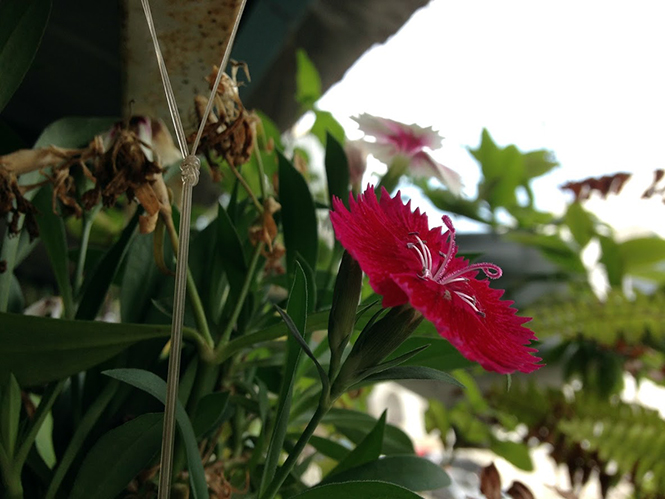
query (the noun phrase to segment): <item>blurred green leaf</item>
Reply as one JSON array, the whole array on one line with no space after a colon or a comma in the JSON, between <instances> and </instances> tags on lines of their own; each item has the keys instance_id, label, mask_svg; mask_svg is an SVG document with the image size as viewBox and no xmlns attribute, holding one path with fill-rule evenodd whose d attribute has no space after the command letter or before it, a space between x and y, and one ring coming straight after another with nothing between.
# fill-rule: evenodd
<instances>
[{"instance_id":1,"label":"blurred green leaf","mask_svg":"<svg viewBox=\"0 0 665 499\"><path fill-rule=\"evenodd\" d=\"M611 286L616 287L622 286L624 271L624 264L620 247L612 238L604 236L598 236L601 248L601 256L599 260L605 267L609 282Z\"/></svg>"},{"instance_id":2,"label":"blurred green leaf","mask_svg":"<svg viewBox=\"0 0 665 499\"><path fill-rule=\"evenodd\" d=\"M268 142L271 138L275 146L281 148L281 134L279 129L275 123L264 113L256 109L254 112L260 119L260 123L259 134L259 146L264 150L268 144Z\"/></svg>"},{"instance_id":3,"label":"blurred green leaf","mask_svg":"<svg viewBox=\"0 0 665 499\"><path fill-rule=\"evenodd\" d=\"M53 145L66 148L80 148L88 145L95 135L105 132L111 128L118 120L118 118L112 117L78 117L74 116L60 119L48 125L42 132L34 146L35 148Z\"/></svg>"},{"instance_id":4,"label":"blurred green leaf","mask_svg":"<svg viewBox=\"0 0 665 499\"><path fill-rule=\"evenodd\" d=\"M349 192L349 170L347 156L340 142L332 135L329 132L326 136L326 141L325 164L328 188L328 192L329 206L332 207L332 199L334 195L346 204L348 204Z\"/></svg>"},{"instance_id":5,"label":"blurred green leaf","mask_svg":"<svg viewBox=\"0 0 665 499\"><path fill-rule=\"evenodd\" d=\"M441 440L445 446L448 432L450 428L450 422L448 417L446 408L443 403L435 399L428 399L429 405L425 415L425 428L427 433L430 433L435 430L438 430L440 435Z\"/></svg>"},{"instance_id":6,"label":"blurred green leaf","mask_svg":"<svg viewBox=\"0 0 665 499\"><path fill-rule=\"evenodd\" d=\"M526 444L504 440L500 440L494 437L491 437L490 442L490 450L499 456L503 458L518 468L525 471L533 471L533 463L529 453L529 449Z\"/></svg>"},{"instance_id":7,"label":"blurred green leaf","mask_svg":"<svg viewBox=\"0 0 665 499\"><path fill-rule=\"evenodd\" d=\"M428 322L422 324L417 331L418 335L408 338L388 359L393 359L427 345L428 347L403 363L404 365L421 366L432 368L441 371L449 371L460 368L465 368L476 364L468 360L454 347L446 340L438 336L432 324ZM422 336L420 332L431 328L437 336L435 337Z\"/></svg>"},{"instance_id":8,"label":"blurred green leaf","mask_svg":"<svg viewBox=\"0 0 665 499\"><path fill-rule=\"evenodd\" d=\"M631 273L637 271L642 271L653 267L654 264L659 263L665 260L665 240L655 236L653 237L645 237L628 240L619 244L618 247L626 273Z\"/></svg>"},{"instance_id":9,"label":"blurred green leaf","mask_svg":"<svg viewBox=\"0 0 665 499\"><path fill-rule=\"evenodd\" d=\"M321 96L321 82L319 74L316 68L303 49L296 50L296 92L295 99L303 108L308 110L313 108L314 104Z\"/></svg>"},{"instance_id":10,"label":"blurred green leaf","mask_svg":"<svg viewBox=\"0 0 665 499\"><path fill-rule=\"evenodd\" d=\"M358 481L354 482L337 483L319 486L293 497L293 499L338 499L342 498L383 499L421 499L421 497L405 488L389 483L378 481Z\"/></svg>"},{"instance_id":11,"label":"blurred green leaf","mask_svg":"<svg viewBox=\"0 0 665 499\"><path fill-rule=\"evenodd\" d=\"M8 375L3 376L2 383L0 386L0 442L9 459L12 459L17 441L19 428L19 421L22 404L20 387L14 375L11 373Z\"/></svg>"},{"instance_id":12,"label":"blurred green leaf","mask_svg":"<svg viewBox=\"0 0 665 499\"><path fill-rule=\"evenodd\" d=\"M318 248L318 225L313 200L307 184L303 177L283 155L279 154L279 201L282 207L281 214L286 250L287 269L291 275L295 270L295 260L299 252L312 269L316 268Z\"/></svg>"},{"instance_id":13,"label":"blurred green leaf","mask_svg":"<svg viewBox=\"0 0 665 499\"><path fill-rule=\"evenodd\" d=\"M333 408L323 417L322 424L331 424L335 426L337 430L356 444L363 440L368 433L376 426L377 420L369 415L365 413L357 411L337 408ZM412 454L415 452L410 438L401 430L393 425L387 424L385 428L382 451L383 454L391 455L396 454Z\"/></svg>"},{"instance_id":14,"label":"blurred green leaf","mask_svg":"<svg viewBox=\"0 0 665 499\"><path fill-rule=\"evenodd\" d=\"M429 198L432 203L440 210L464 216L482 223L490 223L480 214L480 203L476 200L469 200L455 195L446 189L434 188L429 187L426 182L418 182L424 195Z\"/></svg>"},{"instance_id":15,"label":"blurred green leaf","mask_svg":"<svg viewBox=\"0 0 665 499\"><path fill-rule=\"evenodd\" d=\"M537 234L520 231L513 231L506 234L507 239L515 242L536 248L547 258L551 261L557 264L565 271L584 275L586 271L581 259L579 252L574 250L570 247L559 237L555 235L547 235Z\"/></svg>"},{"instance_id":16,"label":"blurred green leaf","mask_svg":"<svg viewBox=\"0 0 665 499\"><path fill-rule=\"evenodd\" d=\"M116 355L130 346L140 341L157 338L168 338L170 334L170 325L146 325L83 321L60 320L34 316L0 313L0 377L13 372L21 386L34 386L63 378L94 366Z\"/></svg>"},{"instance_id":17,"label":"blurred green leaf","mask_svg":"<svg viewBox=\"0 0 665 499\"><path fill-rule=\"evenodd\" d=\"M580 202L576 201L569 206L564 219L570 230L574 238L581 248L584 248L595 235L596 234L594 222L589 212L585 211Z\"/></svg>"},{"instance_id":18,"label":"blurred green leaf","mask_svg":"<svg viewBox=\"0 0 665 499\"><path fill-rule=\"evenodd\" d=\"M442 468L426 459L411 455L403 456L389 456L369 462L337 474L329 479L333 482L343 482L367 480L372 481L383 481L404 487L413 491L435 490L448 486L451 482L449 477Z\"/></svg>"},{"instance_id":19,"label":"blurred green leaf","mask_svg":"<svg viewBox=\"0 0 665 499\"><path fill-rule=\"evenodd\" d=\"M475 412L479 414L482 414L487 412L489 408L488 404L484 398L474 378L466 371L460 369L455 370L454 374L458 381L464 386L466 398Z\"/></svg>"},{"instance_id":20,"label":"blurred green leaf","mask_svg":"<svg viewBox=\"0 0 665 499\"><path fill-rule=\"evenodd\" d=\"M321 454L339 462L340 461L349 454L349 449L334 441L326 438L313 435L310 439L309 444L317 450ZM295 434L290 436L295 440L300 436Z\"/></svg>"},{"instance_id":21,"label":"blurred green leaf","mask_svg":"<svg viewBox=\"0 0 665 499\"><path fill-rule=\"evenodd\" d=\"M345 133L343 128L330 112L316 109L318 110L314 110L315 120L310 131L310 133L317 137L324 147L327 143L327 136L329 135L335 138L340 144L344 144L346 139Z\"/></svg>"},{"instance_id":22,"label":"blurred green leaf","mask_svg":"<svg viewBox=\"0 0 665 499\"><path fill-rule=\"evenodd\" d=\"M53 272L55 276L59 291L62 296L65 312L71 318L74 312L73 307L73 294L69 270L70 264L68 256L68 251L64 221L58 214L53 213L52 203L53 195L53 188L48 184L41 188L35 197L33 203L39 212L36 217L39 228L39 235L46 249Z\"/></svg>"},{"instance_id":23,"label":"blurred green leaf","mask_svg":"<svg viewBox=\"0 0 665 499\"><path fill-rule=\"evenodd\" d=\"M159 452L163 423L163 414L159 413L142 414L130 421L104 434L94 445L82 463L70 495L70 499L113 499L126 488L128 483L140 472L151 464Z\"/></svg>"},{"instance_id":24,"label":"blurred green leaf","mask_svg":"<svg viewBox=\"0 0 665 499\"><path fill-rule=\"evenodd\" d=\"M551 151L545 150L535 150L523 154L525 176L525 180L529 180L533 178L539 177L549 172L553 169L559 166L559 164L555 159Z\"/></svg>"},{"instance_id":25,"label":"blurred green leaf","mask_svg":"<svg viewBox=\"0 0 665 499\"><path fill-rule=\"evenodd\" d=\"M202 463L195 434L190 420L184 408L180 402L176 400L176 420L183 439L187 457L189 475L192 494L195 499L205 499L209 497L205 474ZM108 376L120 380L148 393L165 404L167 388L166 382L152 372L139 369L115 369L102 372Z\"/></svg>"},{"instance_id":26,"label":"blurred green leaf","mask_svg":"<svg viewBox=\"0 0 665 499\"><path fill-rule=\"evenodd\" d=\"M2 75L2 84L0 88L0 112L4 108L20 84L31 65L40 43L47 24L51 8L51 0L3 0L0 4L0 75Z\"/></svg>"},{"instance_id":27,"label":"blurred green leaf","mask_svg":"<svg viewBox=\"0 0 665 499\"><path fill-rule=\"evenodd\" d=\"M330 478L349 469L377 460L380 457L383 444L386 419L386 411L384 411L374 427L352 451L348 453L328 475L322 483L328 483L335 480Z\"/></svg>"},{"instance_id":28,"label":"blurred green leaf","mask_svg":"<svg viewBox=\"0 0 665 499\"><path fill-rule=\"evenodd\" d=\"M198 402L192 423L196 436L200 437L215 429L219 428L224 420L229 413L227 409L230 392L214 392L206 395Z\"/></svg>"}]
</instances>

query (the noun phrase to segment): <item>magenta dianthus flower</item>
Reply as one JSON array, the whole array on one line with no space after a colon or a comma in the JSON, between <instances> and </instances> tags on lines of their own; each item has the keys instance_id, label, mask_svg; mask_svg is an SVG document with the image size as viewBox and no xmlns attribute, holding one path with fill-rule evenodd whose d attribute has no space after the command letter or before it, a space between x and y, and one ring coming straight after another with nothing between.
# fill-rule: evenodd
<instances>
[{"instance_id":1,"label":"magenta dianthus flower","mask_svg":"<svg viewBox=\"0 0 665 499\"><path fill-rule=\"evenodd\" d=\"M512 301L500 300L504 290L492 290L487 279L478 279L480 270L491 280L501 276L501 268L491 263L470 263L462 257L456 256L455 231L449 216L442 217L447 230L444 234L439 227L429 229L427 216L418 209L411 211L410 202L403 204L399 191L392 199L384 188L379 202L373 187L369 187L356 201L350 196L350 210L346 208L340 199L335 198L330 216L337 238L369 277L370 286L383 297L383 307L391 307L409 303L435 325L438 332L449 341L466 357L481 364L487 370L505 373L517 371L528 373L542 367L536 363L540 360L531 354L537 350L526 345L537 338L531 330L523 326L530 318L516 316Z\"/></svg>"}]
</instances>

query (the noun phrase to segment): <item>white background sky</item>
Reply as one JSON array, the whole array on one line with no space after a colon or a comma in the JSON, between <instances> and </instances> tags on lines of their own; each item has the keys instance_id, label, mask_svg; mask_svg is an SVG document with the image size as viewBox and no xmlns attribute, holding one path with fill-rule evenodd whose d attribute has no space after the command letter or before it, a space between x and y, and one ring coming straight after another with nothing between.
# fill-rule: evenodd
<instances>
[{"instance_id":1,"label":"white background sky","mask_svg":"<svg viewBox=\"0 0 665 499\"><path fill-rule=\"evenodd\" d=\"M477 146L484 126L499 145L516 144L522 151L545 148L553 151L562 167L535 183L538 207L560 212L569 196L557 190L563 182L620 171L639 173L626 188L625 199L588 205L621 229L650 226L659 212L665 213L660 201L639 201L639 196L650 182L653 169L665 167L662 155L665 135L665 1L589 1L483 0L467 1L435 0L417 12L393 38L367 52L319 102L321 108L332 111L353 139L359 137L356 124L348 118L364 112L437 129L446 138L443 148L433 154L439 161L463 174L467 194L472 195L479 177L478 166L465 149Z\"/></svg>"}]
</instances>

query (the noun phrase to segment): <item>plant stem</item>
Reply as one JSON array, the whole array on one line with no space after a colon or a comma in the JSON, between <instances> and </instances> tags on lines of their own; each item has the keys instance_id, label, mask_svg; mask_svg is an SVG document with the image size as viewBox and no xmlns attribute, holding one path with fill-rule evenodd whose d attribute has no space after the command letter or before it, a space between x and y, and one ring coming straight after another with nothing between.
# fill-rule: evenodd
<instances>
[{"instance_id":1,"label":"plant stem","mask_svg":"<svg viewBox=\"0 0 665 499\"><path fill-rule=\"evenodd\" d=\"M244 188L260 214L264 213L263 212L263 207L256 197L251 188L244 178L234 165L230 162L228 162L230 168L240 183Z\"/></svg>"},{"instance_id":2,"label":"plant stem","mask_svg":"<svg viewBox=\"0 0 665 499\"><path fill-rule=\"evenodd\" d=\"M77 427L56 469L45 496L45 499L53 499L55 496L61 483L89 433L115 394L119 384L118 380L111 380L91 405Z\"/></svg>"},{"instance_id":3,"label":"plant stem","mask_svg":"<svg viewBox=\"0 0 665 499\"><path fill-rule=\"evenodd\" d=\"M281 486L294 467L300 455L322 419L328 411L331 405L328 396L324 396L321 400L317 409L312 418L289 454L288 458L280 468L260 499L273 499L279 490Z\"/></svg>"},{"instance_id":4,"label":"plant stem","mask_svg":"<svg viewBox=\"0 0 665 499\"><path fill-rule=\"evenodd\" d=\"M197 289L191 272L188 266L187 271L187 284L186 288L188 299L193 310L196 323L198 329L208 346L212 347L215 344L210 332L200 296ZM172 220L167 216L162 216L169 235L171 244L177 258L179 251L179 238Z\"/></svg>"},{"instance_id":5,"label":"plant stem","mask_svg":"<svg viewBox=\"0 0 665 499\"><path fill-rule=\"evenodd\" d=\"M253 143L254 154L256 155L258 169L260 182L259 181L260 186L261 196L264 202L266 198L265 179L265 174L264 167L260 151L256 134L254 134Z\"/></svg>"},{"instance_id":6,"label":"plant stem","mask_svg":"<svg viewBox=\"0 0 665 499\"><path fill-rule=\"evenodd\" d=\"M243 285L231 316L224 330L221 335L219 343L215 349L215 357L216 359L222 356L222 352L224 348L229 342L230 337L234 327L240 314L250 287L254 277L254 275L264 244L263 242L259 242L255 247Z\"/></svg>"}]
</instances>

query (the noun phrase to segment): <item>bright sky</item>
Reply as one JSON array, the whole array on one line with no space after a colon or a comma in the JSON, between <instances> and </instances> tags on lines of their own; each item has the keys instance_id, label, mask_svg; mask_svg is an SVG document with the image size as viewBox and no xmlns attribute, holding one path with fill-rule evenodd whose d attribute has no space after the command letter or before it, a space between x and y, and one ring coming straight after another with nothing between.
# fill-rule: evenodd
<instances>
[{"instance_id":1,"label":"bright sky","mask_svg":"<svg viewBox=\"0 0 665 499\"><path fill-rule=\"evenodd\" d=\"M535 183L537 202L541 208L560 212L569 197L557 189L563 182L620 171L639 173L625 188L630 202L618 199L589 205L622 229L648 225L643 218L665 210L659 200L639 201L639 195L649 185L653 169L663 168L662 145L665 135L665 1L574 1L486 0L466 1L434 0L415 15L393 38L367 52L319 102L321 108L332 111L353 139L359 137L356 124L348 118L363 112L423 126L431 125L445 137L444 147L433 154L440 162L462 173L468 195L473 195L479 176L478 167L465 148L478 146L482 127L486 127L499 145L515 144L523 151L544 148L553 150L562 167Z\"/></svg>"}]
</instances>

